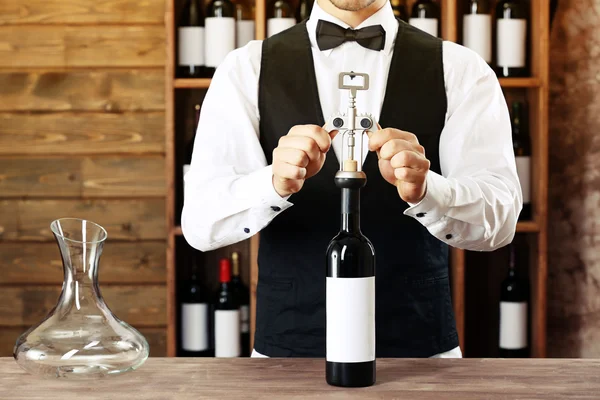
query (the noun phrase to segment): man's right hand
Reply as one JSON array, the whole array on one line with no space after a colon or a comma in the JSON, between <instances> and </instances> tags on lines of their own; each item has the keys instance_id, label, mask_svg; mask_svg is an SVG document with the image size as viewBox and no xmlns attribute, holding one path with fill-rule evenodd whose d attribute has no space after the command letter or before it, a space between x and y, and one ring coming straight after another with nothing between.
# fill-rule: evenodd
<instances>
[{"instance_id":1,"label":"man's right hand","mask_svg":"<svg viewBox=\"0 0 600 400\"><path fill-rule=\"evenodd\" d=\"M326 154L337 131L329 133L321 127L316 125L298 125L291 128L287 135L280 138L278 146L273 152L273 185L278 194L283 197L296 193L302 188L304 181L318 173L324 165Z\"/></svg>"}]
</instances>

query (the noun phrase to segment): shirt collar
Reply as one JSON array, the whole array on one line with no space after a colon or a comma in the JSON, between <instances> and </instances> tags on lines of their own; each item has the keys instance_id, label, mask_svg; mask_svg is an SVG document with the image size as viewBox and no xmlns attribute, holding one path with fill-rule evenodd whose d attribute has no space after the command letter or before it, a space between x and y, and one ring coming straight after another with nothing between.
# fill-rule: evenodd
<instances>
[{"instance_id":1,"label":"shirt collar","mask_svg":"<svg viewBox=\"0 0 600 400\"><path fill-rule=\"evenodd\" d=\"M386 39L383 51L387 56L391 53L394 44L398 29L398 21L394 15L389 0L384 6L354 29L359 29L368 26L380 24L384 29L386 33ZM310 16L306 24L311 46L318 49L316 38L316 27L319 19L334 23L344 28L349 28L350 26L337 18L324 11L319 5L317 0L315 0ZM322 51L326 56L330 55L333 49Z\"/></svg>"}]
</instances>

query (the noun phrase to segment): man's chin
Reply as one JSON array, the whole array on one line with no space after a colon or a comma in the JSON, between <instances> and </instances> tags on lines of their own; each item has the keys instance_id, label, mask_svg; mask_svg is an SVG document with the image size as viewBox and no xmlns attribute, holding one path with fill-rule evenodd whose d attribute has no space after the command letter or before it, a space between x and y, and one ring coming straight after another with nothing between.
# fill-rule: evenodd
<instances>
[{"instance_id":1,"label":"man's chin","mask_svg":"<svg viewBox=\"0 0 600 400\"><path fill-rule=\"evenodd\" d=\"M376 0L330 0L333 5L337 8L341 10L353 12L361 10L371 5Z\"/></svg>"}]
</instances>

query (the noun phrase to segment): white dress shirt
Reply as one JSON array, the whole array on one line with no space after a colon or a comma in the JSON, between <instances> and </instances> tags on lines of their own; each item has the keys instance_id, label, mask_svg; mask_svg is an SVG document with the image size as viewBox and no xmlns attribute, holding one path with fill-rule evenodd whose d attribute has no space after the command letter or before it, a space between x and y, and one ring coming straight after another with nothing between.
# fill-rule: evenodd
<instances>
[{"instance_id":1,"label":"white dress shirt","mask_svg":"<svg viewBox=\"0 0 600 400\"><path fill-rule=\"evenodd\" d=\"M522 206L522 196L513 153L509 112L499 83L491 68L474 52L453 42L443 42L443 66L448 108L439 146L441 174L428 171L426 196L417 204L412 204L404 213L407 218L414 218L424 225L432 235L452 246L472 250L490 251L510 243L514 236L517 218ZM259 141L258 85L261 59L261 41L253 41L244 47L231 52L217 70L203 102L190 170L185 177L185 198L182 216L182 229L188 243L199 250L208 251L244 240L259 232L294 203L294 195L283 198L272 187L272 168L267 162ZM348 93L337 88L338 73L350 71L368 73L370 77L370 90L357 92L356 106L360 113L369 113L379 120L398 25L389 3L356 28L381 24L386 32L386 42L383 51L367 50L355 42L347 42L333 49L320 51L316 43L316 26L319 18L347 28L347 24L323 11L316 1L307 24L322 110L325 119L337 112L347 112ZM342 136L338 134L332 144L336 158L340 159ZM401 55L403 61L409 63L411 54ZM365 143L365 155L369 146Z\"/></svg>"}]
</instances>

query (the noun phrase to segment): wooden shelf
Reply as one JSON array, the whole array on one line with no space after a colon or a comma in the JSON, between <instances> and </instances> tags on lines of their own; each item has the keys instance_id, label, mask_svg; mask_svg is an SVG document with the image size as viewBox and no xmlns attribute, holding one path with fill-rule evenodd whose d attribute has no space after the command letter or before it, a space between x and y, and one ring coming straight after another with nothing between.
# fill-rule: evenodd
<instances>
[{"instance_id":1,"label":"wooden shelf","mask_svg":"<svg viewBox=\"0 0 600 400\"><path fill-rule=\"evenodd\" d=\"M537 88L541 86L541 80L537 78L500 78L499 80L502 88Z\"/></svg>"},{"instance_id":2,"label":"wooden shelf","mask_svg":"<svg viewBox=\"0 0 600 400\"><path fill-rule=\"evenodd\" d=\"M517 230L516 228L517 233L536 233L540 231L540 229L539 224L535 221L524 221L522 222L518 222L517 225Z\"/></svg>"},{"instance_id":3,"label":"wooden shelf","mask_svg":"<svg viewBox=\"0 0 600 400\"><path fill-rule=\"evenodd\" d=\"M211 78L201 78L197 79L196 78L192 79L174 79L174 88L200 89L207 89L211 82Z\"/></svg>"}]
</instances>

